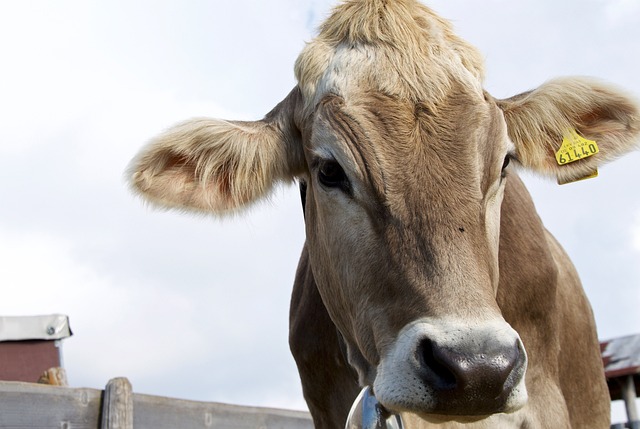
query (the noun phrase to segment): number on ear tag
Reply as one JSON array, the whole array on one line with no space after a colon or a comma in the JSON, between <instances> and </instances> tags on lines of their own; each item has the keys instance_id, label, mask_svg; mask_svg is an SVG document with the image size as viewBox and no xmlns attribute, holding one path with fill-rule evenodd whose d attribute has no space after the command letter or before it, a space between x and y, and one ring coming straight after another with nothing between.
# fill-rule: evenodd
<instances>
[{"instance_id":1,"label":"number on ear tag","mask_svg":"<svg viewBox=\"0 0 640 429\"><path fill-rule=\"evenodd\" d=\"M572 129L563 135L563 141L561 146L556 153L556 159L559 165L563 165L583 159L594 155L600 151L596 142L585 138L578 134L575 129Z\"/></svg>"}]
</instances>

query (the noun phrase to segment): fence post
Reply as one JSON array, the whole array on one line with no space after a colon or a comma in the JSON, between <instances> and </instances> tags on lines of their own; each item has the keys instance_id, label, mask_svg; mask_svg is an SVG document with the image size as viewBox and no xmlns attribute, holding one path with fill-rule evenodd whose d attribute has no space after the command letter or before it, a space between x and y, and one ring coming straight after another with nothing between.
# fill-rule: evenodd
<instances>
[{"instance_id":1,"label":"fence post","mask_svg":"<svg viewBox=\"0 0 640 429\"><path fill-rule=\"evenodd\" d=\"M102 416L101 429L133 429L133 396L131 383L125 378L116 378L109 381L104 392L102 407Z\"/></svg>"}]
</instances>

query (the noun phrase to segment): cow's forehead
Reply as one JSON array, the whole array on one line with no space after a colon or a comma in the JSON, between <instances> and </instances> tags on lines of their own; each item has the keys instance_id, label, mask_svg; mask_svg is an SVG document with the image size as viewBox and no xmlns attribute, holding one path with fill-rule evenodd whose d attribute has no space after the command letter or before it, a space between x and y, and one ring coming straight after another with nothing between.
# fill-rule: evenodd
<instances>
[{"instance_id":1,"label":"cow's forehead","mask_svg":"<svg viewBox=\"0 0 640 429\"><path fill-rule=\"evenodd\" d=\"M373 17L366 15L371 11L351 3L351 7L339 6L322 26L320 34L306 46L296 62L295 71L307 108L312 107L326 94L347 95L356 91L377 91L400 98L417 102L436 101L447 95L454 83L458 86L462 83L471 91L481 95L482 87L483 67L481 57L477 50L455 35L449 23L439 18L427 8L417 3L408 12L404 6L391 4Z\"/></svg>"}]
</instances>

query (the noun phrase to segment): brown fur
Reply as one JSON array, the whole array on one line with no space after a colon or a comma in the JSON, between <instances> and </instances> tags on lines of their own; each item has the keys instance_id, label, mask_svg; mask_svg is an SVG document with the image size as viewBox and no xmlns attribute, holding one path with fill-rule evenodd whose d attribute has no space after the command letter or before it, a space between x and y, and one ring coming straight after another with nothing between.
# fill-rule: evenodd
<instances>
[{"instance_id":1,"label":"brown fur","mask_svg":"<svg viewBox=\"0 0 640 429\"><path fill-rule=\"evenodd\" d=\"M531 400L526 408L513 417L514 422L501 423L497 420L466 425L454 423L433 426L445 429L522 427L527 428L606 428L609 424L609 396L603 373L592 314L580 285L580 280L570 264L568 272L557 264L567 265L568 257L543 227L526 189L514 171L510 171L502 207L502 219L500 243L500 278L497 300L505 318L522 336L530 358L530 367L526 378ZM291 324L290 343L302 377L304 392L318 428L338 428L346 419L349 405L358 392L357 381L352 373L344 369L346 363L337 343L335 327L328 317L316 289L305 246L296 278L291 306ZM560 326L564 335L557 335Z\"/></svg>"},{"instance_id":2,"label":"brown fur","mask_svg":"<svg viewBox=\"0 0 640 429\"><path fill-rule=\"evenodd\" d=\"M292 295L290 343L302 380L305 395L317 428L341 427L360 385L374 385L401 340L398 334L417 320L469 323L468 336L483 323L508 323L519 335L529 356L525 382L530 401L503 414L499 404L487 415L478 415L455 397L437 417L427 403L392 404L410 426L458 428L599 428L608 426L608 398L592 314L576 273L564 251L542 225L529 196L512 167L502 172L503 159L513 157L524 167L565 180L578 177L634 148L640 132L640 116L637 105L620 91L586 78L557 79L509 100L496 100L482 90L482 63L476 50L454 35L450 25L414 0L350 0L337 7L315 40L308 44L296 63L297 88L262 121L242 123L208 119L193 120L177 126L151 142L131 164L131 184L143 197L162 206L225 214L266 196L274 184L298 178L307 184L306 213L307 236ZM587 159L558 167L554 155L568 128L597 141L601 152ZM328 186L321 181L327 164L338 164L344 172L343 187Z\"/></svg>"}]
</instances>

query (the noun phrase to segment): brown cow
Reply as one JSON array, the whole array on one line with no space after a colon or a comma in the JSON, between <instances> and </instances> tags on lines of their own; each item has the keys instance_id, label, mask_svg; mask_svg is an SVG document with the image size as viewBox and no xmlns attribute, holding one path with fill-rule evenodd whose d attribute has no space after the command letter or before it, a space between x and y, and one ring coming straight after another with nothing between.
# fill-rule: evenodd
<instances>
[{"instance_id":1,"label":"brown cow","mask_svg":"<svg viewBox=\"0 0 640 429\"><path fill-rule=\"evenodd\" d=\"M222 214L238 210L268 194L275 183L298 179L305 188L306 240L292 297L290 341L316 428L343 427L351 403L362 386L371 386L378 401L389 411L402 414L408 427L539 428L603 428L609 425L609 402L592 314L576 273L561 247L542 225L528 194L509 162L563 181L581 179L601 165L632 149L640 131L640 110L624 93L583 77L558 79L507 100L495 100L482 88L483 68L478 51L453 34L451 26L415 0L350 0L337 7L296 61L297 87L262 120L250 123L197 118L176 126L151 142L131 164L131 183L145 198L161 206ZM564 140L575 140L571 149L556 155Z\"/></svg>"}]
</instances>

